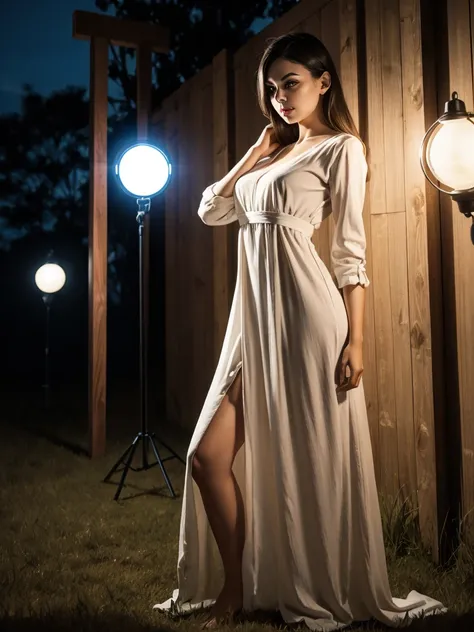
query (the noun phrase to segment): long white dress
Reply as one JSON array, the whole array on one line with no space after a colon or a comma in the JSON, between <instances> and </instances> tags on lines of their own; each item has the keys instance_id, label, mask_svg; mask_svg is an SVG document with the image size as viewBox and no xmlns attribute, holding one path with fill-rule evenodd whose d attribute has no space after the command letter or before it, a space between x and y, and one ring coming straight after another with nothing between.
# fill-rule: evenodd
<instances>
[{"instance_id":1,"label":"long white dress","mask_svg":"<svg viewBox=\"0 0 474 632\"><path fill-rule=\"evenodd\" d=\"M234 463L234 471L244 498L246 525L243 565L243 610L279 610L286 623L304 621L310 629L330 631L373 618L396 628L416 615L447 611L440 602L412 590L406 599L392 598L388 577L363 384L346 392L336 393L336 365L347 340L348 320L343 298L310 239L313 232L332 211L335 226L330 259L339 288L349 284L370 285L365 270L365 235L362 216L367 168L361 143L354 136L344 133L328 137L299 155L275 161L276 155L262 160L236 182L233 197L225 198L214 194L212 184L204 190L198 213L204 223L213 226L239 221L237 282L220 358L189 447L182 504L177 572L178 586L170 599L155 606L157 610L181 613L211 605L219 595L223 579L222 564L197 485L191 477L192 456L240 367L246 440Z\"/></svg>"}]
</instances>

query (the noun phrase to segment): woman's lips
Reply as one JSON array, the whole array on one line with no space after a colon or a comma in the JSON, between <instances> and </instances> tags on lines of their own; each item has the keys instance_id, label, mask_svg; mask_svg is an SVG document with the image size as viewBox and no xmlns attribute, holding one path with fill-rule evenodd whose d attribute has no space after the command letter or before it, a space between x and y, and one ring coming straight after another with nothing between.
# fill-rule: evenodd
<instances>
[{"instance_id":1,"label":"woman's lips","mask_svg":"<svg viewBox=\"0 0 474 632\"><path fill-rule=\"evenodd\" d=\"M293 111L294 108L283 108L279 111L284 115L286 115L290 112Z\"/></svg>"}]
</instances>

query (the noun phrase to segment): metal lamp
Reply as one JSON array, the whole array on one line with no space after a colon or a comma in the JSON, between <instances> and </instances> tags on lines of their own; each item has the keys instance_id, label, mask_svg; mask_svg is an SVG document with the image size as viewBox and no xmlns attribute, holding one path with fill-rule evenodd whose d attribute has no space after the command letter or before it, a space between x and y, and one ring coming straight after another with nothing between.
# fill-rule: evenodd
<instances>
[{"instance_id":1,"label":"metal lamp","mask_svg":"<svg viewBox=\"0 0 474 632\"><path fill-rule=\"evenodd\" d=\"M50 398L50 362L49 358L50 352L50 311L53 298L56 293L62 289L66 281L66 275L64 269L59 265L51 261L54 252L51 251L48 255L48 262L41 266L35 273L35 282L39 290L43 293L42 299L46 309L45 341L44 358L44 403L46 408L49 408Z\"/></svg>"},{"instance_id":2,"label":"metal lamp","mask_svg":"<svg viewBox=\"0 0 474 632\"><path fill-rule=\"evenodd\" d=\"M473 223L471 227L471 240L474 245L474 113L467 112L465 103L458 98L458 93L453 91L451 100L446 102L444 113L433 123L424 136L420 149L420 158L421 166L425 176L435 188L444 193L448 193L457 203L460 211L467 217L472 217ZM436 184L436 180L448 188L442 188Z\"/></svg>"}]
</instances>

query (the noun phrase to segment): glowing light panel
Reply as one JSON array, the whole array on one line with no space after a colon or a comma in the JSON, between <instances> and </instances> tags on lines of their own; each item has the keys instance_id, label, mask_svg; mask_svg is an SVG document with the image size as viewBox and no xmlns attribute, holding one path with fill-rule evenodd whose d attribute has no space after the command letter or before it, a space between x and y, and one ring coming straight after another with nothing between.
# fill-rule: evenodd
<instances>
[{"instance_id":1,"label":"glowing light panel","mask_svg":"<svg viewBox=\"0 0 474 632\"><path fill-rule=\"evenodd\" d=\"M163 152L156 147L146 144L138 144L131 147L123 153L115 168L117 174L122 184L129 193L138 197L149 197L157 194L165 187L169 179L171 172L171 165Z\"/></svg>"}]
</instances>

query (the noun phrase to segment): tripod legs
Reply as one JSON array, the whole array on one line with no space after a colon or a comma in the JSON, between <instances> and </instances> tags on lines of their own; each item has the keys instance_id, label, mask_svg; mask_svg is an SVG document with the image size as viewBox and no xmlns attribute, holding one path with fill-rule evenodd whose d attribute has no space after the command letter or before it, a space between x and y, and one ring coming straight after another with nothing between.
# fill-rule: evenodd
<instances>
[{"instance_id":1,"label":"tripod legs","mask_svg":"<svg viewBox=\"0 0 474 632\"><path fill-rule=\"evenodd\" d=\"M106 483L118 469L120 464L124 465L120 481L114 499L118 500L129 470L138 471L147 470L154 466L159 465L168 488L172 497L176 496L163 464L167 459L176 458L185 465L185 461L166 445L162 444L173 455L164 459L160 457L154 434L148 432L147 426L148 410L147 386L148 380L148 361L147 357L148 341L148 308L145 294L148 278L148 260L144 261L144 239L145 219L150 209L150 198L138 198L137 202L139 210L137 214L139 245L139 318L140 326L139 330L140 368L140 408L141 430L137 435L132 443L122 455L104 479ZM131 465L136 450L140 441L142 441L142 464L140 468L135 468ZM150 443L157 462L149 464L148 455L149 444Z\"/></svg>"},{"instance_id":2,"label":"tripod legs","mask_svg":"<svg viewBox=\"0 0 474 632\"><path fill-rule=\"evenodd\" d=\"M145 433L139 432L132 443L120 457L104 479L104 482L108 482L113 474L118 471L119 465L124 464L120 481L116 492L114 496L114 500L118 500L125 482L129 470L138 471L148 470L157 465L159 465L168 488L172 497L177 497L163 464L165 460L176 458L185 465L185 461L181 457L164 443L160 441L163 445L173 456L161 459L156 443L156 439L153 433ZM138 468L134 468L131 464L136 450L140 441L143 441L143 449L142 466ZM149 463L147 457L148 443L150 443L156 459L155 463Z\"/></svg>"}]
</instances>

